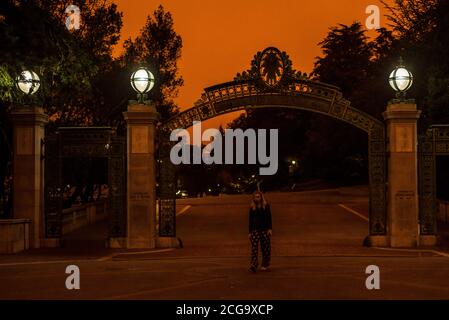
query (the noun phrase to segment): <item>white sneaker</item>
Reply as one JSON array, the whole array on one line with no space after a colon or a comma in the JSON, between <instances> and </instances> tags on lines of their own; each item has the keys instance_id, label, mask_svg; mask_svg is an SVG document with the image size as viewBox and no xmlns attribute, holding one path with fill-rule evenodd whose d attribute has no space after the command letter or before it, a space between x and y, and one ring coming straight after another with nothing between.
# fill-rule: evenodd
<instances>
[{"instance_id":1,"label":"white sneaker","mask_svg":"<svg viewBox=\"0 0 449 320\"><path fill-rule=\"evenodd\" d=\"M261 267L260 270L262 271L266 271L270 268L268 267Z\"/></svg>"}]
</instances>

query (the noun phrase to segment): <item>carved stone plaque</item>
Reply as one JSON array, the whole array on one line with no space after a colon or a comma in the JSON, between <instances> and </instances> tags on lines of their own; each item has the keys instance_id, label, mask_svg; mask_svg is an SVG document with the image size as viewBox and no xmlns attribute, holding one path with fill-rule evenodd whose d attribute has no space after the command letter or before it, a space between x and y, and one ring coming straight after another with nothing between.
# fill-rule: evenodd
<instances>
[{"instance_id":1,"label":"carved stone plaque","mask_svg":"<svg viewBox=\"0 0 449 320\"><path fill-rule=\"evenodd\" d=\"M414 151L413 144L414 140L413 135L413 125L397 125L395 128L395 150L392 151L399 152L412 152Z\"/></svg>"},{"instance_id":2,"label":"carved stone plaque","mask_svg":"<svg viewBox=\"0 0 449 320\"><path fill-rule=\"evenodd\" d=\"M132 148L131 152L137 154L149 153L148 137L149 131L148 127L146 126L133 126L131 129L131 134L132 140L131 144Z\"/></svg>"},{"instance_id":3,"label":"carved stone plaque","mask_svg":"<svg viewBox=\"0 0 449 320\"><path fill-rule=\"evenodd\" d=\"M34 142L33 135L33 128L31 127L19 127L15 130L17 130L17 154L20 155L32 155L33 153L33 146Z\"/></svg>"}]
</instances>

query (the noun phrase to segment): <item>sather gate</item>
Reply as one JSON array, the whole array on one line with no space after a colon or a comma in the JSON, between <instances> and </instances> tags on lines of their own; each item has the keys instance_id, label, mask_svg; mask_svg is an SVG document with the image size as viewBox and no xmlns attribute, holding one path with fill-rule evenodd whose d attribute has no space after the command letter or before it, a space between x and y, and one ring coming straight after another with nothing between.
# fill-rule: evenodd
<instances>
[{"instance_id":1,"label":"sather gate","mask_svg":"<svg viewBox=\"0 0 449 320\"><path fill-rule=\"evenodd\" d=\"M31 247L50 246L56 242L51 239L60 237L60 172L60 157L85 155L109 158L109 185L113 189L111 209L110 245L114 247L145 248L176 246L175 184L172 165L169 159L170 145L168 134L174 129L188 128L195 121L202 121L231 112L253 108L290 108L322 114L347 123L367 133L369 152L369 186L370 192L369 235L365 244L375 246L411 247L436 244L435 171L435 155L448 153L448 129L433 127L418 143L417 122L421 114L414 101L403 98L390 101L383 115L383 122L352 106L337 87L316 81L293 69L289 55L271 46L255 55L249 70L237 75L234 80L207 88L193 107L162 123L154 105L141 94L138 101L131 101L123 115L127 125L127 141L117 140L109 129L66 129L57 139L45 138L44 129L48 119L42 108L16 108L12 114L14 125L14 185L15 199L22 199L14 202L14 217L31 220L30 233ZM48 172L49 178L47 185L42 185L43 170ZM45 150L58 156L52 160L41 152ZM420 180L418 174L418 144L420 157ZM45 193L45 213L42 207ZM43 169L41 161L42 157L46 162ZM45 148L41 147L42 140L46 143ZM157 218L157 202L160 208Z\"/></svg>"},{"instance_id":2,"label":"sather gate","mask_svg":"<svg viewBox=\"0 0 449 320\"><path fill-rule=\"evenodd\" d=\"M366 132L368 136L369 153L370 225L370 235L386 235L386 171L385 126L383 122L352 106L350 102L344 98L341 92L337 87L312 80L305 75L293 69L291 60L287 54L274 47L270 47L256 54L249 70L237 75L233 81L220 84L207 88L200 98L192 108L183 112L162 124L162 128L169 132L175 129L191 127L194 121L204 121L217 116L236 111L252 108L269 108L274 107L304 110L322 114L350 124ZM161 210L161 221L175 221L174 209L170 207ZM169 180L162 183L168 184Z\"/></svg>"}]
</instances>

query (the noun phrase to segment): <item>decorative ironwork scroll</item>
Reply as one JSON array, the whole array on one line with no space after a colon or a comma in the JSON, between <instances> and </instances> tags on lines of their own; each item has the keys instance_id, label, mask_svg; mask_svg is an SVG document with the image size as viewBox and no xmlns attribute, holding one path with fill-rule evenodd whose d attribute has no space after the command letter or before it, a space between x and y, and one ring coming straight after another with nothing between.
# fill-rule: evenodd
<instances>
[{"instance_id":1,"label":"decorative ironwork scroll","mask_svg":"<svg viewBox=\"0 0 449 320\"><path fill-rule=\"evenodd\" d=\"M449 156L449 125L436 125L430 127L424 135L419 138L419 182L420 204L420 212L419 216L420 224L420 233L423 235L435 235L437 232L437 210L438 210L436 194L436 156Z\"/></svg>"},{"instance_id":2,"label":"decorative ironwork scroll","mask_svg":"<svg viewBox=\"0 0 449 320\"><path fill-rule=\"evenodd\" d=\"M91 158L100 157L108 157L108 145L110 144L111 138L114 132L111 128L105 127L62 127L57 129L61 142L61 149L60 154L62 158L91 157Z\"/></svg>"},{"instance_id":3,"label":"decorative ironwork scroll","mask_svg":"<svg viewBox=\"0 0 449 320\"><path fill-rule=\"evenodd\" d=\"M59 238L62 234L62 198L61 169L60 150L58 134L54 134L46 137L44 144L44 159L45 163L44 172L44 208L45 230L45 238Z\"/></svg>"},{"instance_id":4,"label":"decorative ironwork scroll","mask_svg":"<svg viewBox=\"0 0 449 320\"><path fill-rule=\"evenodd\" d=\"M127 234L127 196L126 191L127 179L126 170L127 172L126 161L126 139L123 137L119 137L114 135L111 138L108 148L108 170L109 192L109 236L113 238L124 238Z\"/></svg>"},{"instance_id":5,"label":"decorative ironwork scroll","mask_svg":"<svg viewBox=\"0 0 449 320\"><path fill-rule=\"evenodd\" d=\"M170 119L162 125L165 130L171 130L190 127L194 121L204 121L223 114L250 108L260 108L277 107L298 109L323 114L350 124L368 133L369 145L370 208L370 235L381 235L386 234L386 160L385 127L383 122L362 111L352 107L350 102L344 98L339 88L310 79L307 75L293 69L291 60L287 54L275 48L271 47L255 55L249 70L237 75L233 81L206 88L200 99L189 109Z\"/></svg>"},{"instance_id":6,"label":"decorative ironwork scroll","mask_svg":"<svg viewBox=\"0 0 449 320\"><path fill-rule=\"evenodd\" d=\"M169 140L166 131L160 132L160 137L165 137L160 140L158 147L158 156L157 160L158 168L158 193L159 215L158 219L159 237L176 237L176 167L170 162L170 151L172 144Z\"/></svg>"},{"instance_id":7,"label":"decorative ironwork scroll","mask_svg":"<svg viewBox=\"0 0 449 320\"><path fill-rule=\"evenodd\" d=\"M385 235L387 231L386 200L386 153L385 130L383 126L375 126L368 134L369 159L370 209L369 221L370 227L370 235Z\"/></svg>"}]
</instances>

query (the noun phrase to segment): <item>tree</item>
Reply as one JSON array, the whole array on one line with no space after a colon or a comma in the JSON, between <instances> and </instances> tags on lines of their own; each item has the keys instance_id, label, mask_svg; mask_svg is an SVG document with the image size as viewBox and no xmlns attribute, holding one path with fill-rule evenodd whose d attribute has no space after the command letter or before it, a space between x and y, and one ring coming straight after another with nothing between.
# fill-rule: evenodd
<instances>
[{"instance_id":1,"label":"tree","mask_svg":"<svg viewBox=\"0 0 449 320\"><path fill-rule=\"evenodd\" d=\"M173 19L170 12L166 12L161 4L154 12L152 16L148 16L147 21L140 34L135 40L129 39L125 41L125 52L121 59L124 65L131 70L140 64L145 64L152 72L156 79L155 86L151 92L149 97L156 106L163 119L167 119L177 113L178 109L173 100L177 96L179 88L183 85L183 80L178 71L178 61L181 57L182 41L181 37L175 32Z\"/></svg>"},{"instance_id":2,"label":"tree","mask_svg":"<svg viewBox=\"0 0 449 320\"><path fill-rule=\"evenodd\" d=\"M426 85L425 96L422 102L423 106L427 112L428 116L428 124L449 124L449 62L447 58L449 55L449 1L445 0L439 0L434 8L429 8L430 13L435 15L435 21L434 28L424 46L421 57L425 63L423 67L428 69L423 73Z\"/></svg>"},{"instance_id":3,"label":"tree","mask_svg":"<svg viewBox=\"0 0 449 320\"><path fill-rule=\"evenodd\" d=\"M117 5L108 0L80 0L76 1L68 0L56 1L40 0L36 0L37 5L43 10L48 12L58 21L64 25L67 17L66 8L70 5L75 4L80 10L81 21L79 30L72 30L71 32L77 39L81 43L83 48L96 58L96 66L102 69L107 68L112 60L112 49L118 42L120 38L120 32L123 25L122 19L123 13L118 11Z\"/></svg>"},{"instance_id":4,"label":"tree","mask_svg":"<svg viewBox=\"0 0 449 320\"><path fill-rule=\"evenodd\" d=\"M422 121L421 121L423 129L433 123L449 123L449 95L448 91L449 85L449 62L447 58L449 51L449 0L396 0L393 5L384 4L390 12L388 18L393 29L399 40L407 67L414 73L414 84L409 95L417 100L419 107L423 110Z\"/></svg>"},{"instance_id":5,"label":"tree","mask_svg":"<svg viewBox=\"0 0 449 320\"><path fill-rule=\"evenodd\" d=\"M374 46L368 39L362 26L358 21L348 26L341 24L331 28L325 39L318 44L322 47L323 56L317 57L312 75L313 79L338 86L341 90L344 97L350 101L352 105L359 109L369 112L367 102L366 90L370 81ZM321 117L314 117L312 128L309 132L306 151L309 170L319 171L323 178L345 181L355 181L359 182L367 177L367 139L365 134L354 128L332 119Z\"/></svg>"},{"instance_id":6,"label":"tree","mask_svg":"<svg viewBox=\"0 0 449 320\"><path fill-rule=\"evenodd\" d=\"M317 57L312 75L317 80L338 86L342 90L344 97L350 97L355 90L360 85L367 79L369 72L370 62L372 55L372 45L367 41L367 37L359 22L356 22L349 26L340 24L336 27L331 28L326 38L320 43L323 53L323 57Z\"/></svg>"},{"instance_id":7,"label":"tree","mask_svg":"<svg viewBox=\"0 0 449 320\"><path fill-rule=\"evenodd\" d=\"M0 148L2 156L0 160L0 196L3 195L3 180L11 174L10 158L11 150L11 127L8 116L12 106L17 103L35 103L43 106L50 117L50 123L46 128L50 132L59 126L93 124L95 120L94 114L102 107L101 101L107 92L98 90L98 82L112 63L111 49L117 42L122 24L120 15L115 4L97 0L84 0L77 3L84 11L84 19L81 30L69 32L65 25L65 8L72 1L16 0L5 0L0 2L0 41L2 48L0 56ZM41 80L41 87L37 94L33 95L34 101L30 101L14 87L14 80L23 69L30 69L38 73Z\"/></svg>"},{"instance_id":8,"label":"tree","mask_svg":"<svg viewBox=\"0 0 449 320\"><path fill-rule=\"evenodd\" d=\"M437 10L439 10L438 6L447 0L395 0L393 6L383 1L381 1L386 9L390 12L387 17L398 38L415 44L425 40L434 29L439 22L438 17Z\"/></svg>"},{"instance_id":9,"label":"tree","mask_svg":"<svg viewBox=\"0 0 449 320\"><path fill-rule=\"evenodd\" d=\"M0 28L0 38L4 47L0 55L0 63L5 71L3 75L7 74L10 80L23 69L32 69L38 73L41 79L42 86L37 95L39 99L36 103L42 104L50 116L51 122L49 129L62 125L92 124L94 120L93 114L101 107L102 97L107 93L99 92L97 83L103 74L108 70L112 60L111 51L113 45L117 42L121 24L121 14L116 11L116 6L105 1L94 0L83 1L80 5L85 12L84 22L80 30L70 32L65 25L65 8L68 1L63 2L30 0L17 1L7 0L0 5L0 13L4 18ZM19 102L23 95L19 95L12 85L2 86L0 101L4 103ZM103 28L97 28L103 22ZM13 81L1 81L8 84Z\"/></svg>"},{"instance_id":10,"label":"tree","mask_svg":"<svg viewBox=\"0 0 449 320\"><path fill-rule=\"evenodd\" d=\"M55 125L62 125L66 124L77 125L84 120L84 124L117 126L119 122L116 117L111 116L110 110L116 106L118 100L110 100L111 95L115 96L116 91L112 90L117 80L116 74L118 62L113 59L112 54L113 47L119 42L122 25L122 13L118 11L117 5L108 0L80 0L75 3L80 8L81 20L80 29L69 32L76 40L82 50L88 54L98 71L89 78L90 87L79 96L75 106L70 107L71 113L60 113L61 117L55 117L57 120ZM65 9L74 2L70 0L56 1L49 1L41 0L38 5L44 10L50 12L55 19L65 26L67 16ZM81 122L74 122L77 113L81 114ZM120 96L119 101L124 99Z\"/></svg>"}]
</instances>

